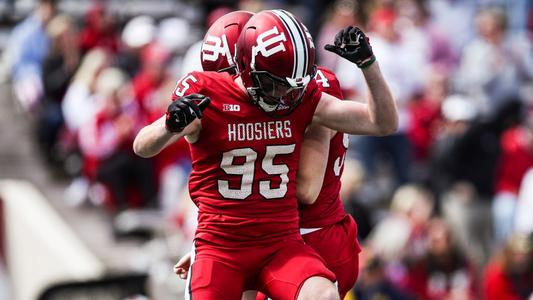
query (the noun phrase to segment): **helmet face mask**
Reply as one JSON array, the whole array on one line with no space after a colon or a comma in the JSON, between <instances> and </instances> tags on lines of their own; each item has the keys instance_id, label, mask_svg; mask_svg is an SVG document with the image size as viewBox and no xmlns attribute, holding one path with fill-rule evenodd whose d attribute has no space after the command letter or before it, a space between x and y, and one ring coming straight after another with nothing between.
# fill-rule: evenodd
<instances>
[{"instance_id":1,"label":"helmet face mask","mask_svg":"<svg viewBox=\"0 0 533 300\"><path fill-rule=\"evenodd\" d=\"M260 106L264 111L273 116L285 116L291 113L302 101L308 83L314 76L307 75L305 78L298 82L293 81L292 86L287 79L283 79L266 71L252 71L251 74L253 84L252 88L247 88L253 98L253 102Z\"/></svg>"}]
</instances>

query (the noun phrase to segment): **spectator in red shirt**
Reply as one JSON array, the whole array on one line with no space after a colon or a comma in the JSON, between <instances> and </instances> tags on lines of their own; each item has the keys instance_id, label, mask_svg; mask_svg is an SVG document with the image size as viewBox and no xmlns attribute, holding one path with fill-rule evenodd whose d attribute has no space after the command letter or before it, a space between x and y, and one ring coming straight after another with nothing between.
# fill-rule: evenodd
<instances>
[{"instance_id":1,"label":"spectator in red shirt","mask_svg":"<svg viewBox=\"0 0 533 300\"><path fill-rule=\"evenodd\" d=\"M425 255L408 263L407 289L417 296L420 299L428 300L435 299L476 299L477 292L475 288L475 278L474 269L464 253L457 247L454 244L449 227L442 219L433 219L428 226L427 245L428 249Z\"/></svg>"},{"instance_id":2,"label":"spectator in red shirt","mask_svg":"<svg viewBox=\"0 0 533 300\"><path fill-rule=\"evenodd\" d=\"M447 86L448 86L447 74L442 70L435 69L431 74L424 90L420 96L416 97L409 103L408 108L411 117L408 130L408 134L414 153L415 159L421 161L425 161L428 157L430 149L436 137L439 124L441 120L441 112L440 108L442 103L448 92Z\"/></svg>"},{"instance_id":3,"label":"spectator in red shirt","mask_svg":"<svg viewBox=\"0 0 533 300\"><path fill-rule=\"evenodd\" d=\"M528 169L533 166L533 105L531 105L529 112L523 123L507 130L503 133L501 141L501 154L496 172L495 185L495 195L492 204L492 211L494 222L494 229L495 237L498 242L503 242L514 229L516 207L518 199L518 195L521 183Z\"/></svg>"},{"instance_id":4,"label":"spectator in red shirt","mask_svg":"<svg viewBox=\"0 0 533 300\"><path fill-rule=\"evenodd\" d=\"M167 64L171 56L170 51L160 44L154 42L144 48L141 53L142 68L138 75L134 78L133 83L135 98L138 103L143 120L148 124L156 120L166 111L169 101L168 95L170 95L175 87L175 79L168 73ZM188 143L183 139L177 142L164 149L159 155L153 158L155 170L155 175L160 191L160 202L165 213L172 213L178 204L175 195L182 194L182 189L185 187L190 169L190 159Z\"/></svg>"},{"instance_id":5,"label":"spectator in red shirt","mask_svg":"<svg viewBox=\"0 0 533 300\"><path fill-rule=\"evenodd\" d=\"M163 106L159 104L161 96L170 94L171 91L165 94L161 92L161 89L166 87L166 83L173 80L166 68L167 63L170 58L170 53L166 48L161 45L156 43L152 43L142 50L141 57L142 66L140 71L133 80L133 87L135 96L147 125L161 116Z\"/></svg>"},{"instance_id":6,"label":"spectator in red shirt","mask_svg":"<svg viewBox=\"0 0 533 300\"><path fill-rule=\"evenodd\" d=\"M486 300L522 300L531 299L533 295L533 244L532 237L524 235L515 235L508 239L506 246L501 253L495 256L486 268L483 287Z\"/></svg>"},{"instance_id":7,"label":"spectator in red shirt","mask_svg":"<svg viewBox=\"0 0 533 300\"><path fill-rule=\"evenodd\" d=\"M105 185L111 193L112 199L118 211L126 209L140 197L140 205L146 207L154 207L156 202L157 189L154 180L152 165L150 160L142 159L134 154L131 146L134 137L142 124L138 118L137 103L132 100L129 83L125 74L120 70L113 68L106 68L96 78L96 91L93 97L98 106L95 113L88 123L80 127L79 138L84 159L94 161L96 166L93 176L95 180Z\"/></svg>"},{"instance_id":8,"label":"spectator in red shirt","mask_svg":"<svg viewBox=\"0 0 533 300\"><path fill-rule=\"evenodd\" d=\"M95 1L85 15L85 27L81 30L79 38L80 40L80 47L83 53L85 53L89 50L98 47L104 48L114 53L116 53L118 46L118 35L115 29L115 25L111 16L106 9L105 5L99 1Z\"/></svg>"}]
</instances>

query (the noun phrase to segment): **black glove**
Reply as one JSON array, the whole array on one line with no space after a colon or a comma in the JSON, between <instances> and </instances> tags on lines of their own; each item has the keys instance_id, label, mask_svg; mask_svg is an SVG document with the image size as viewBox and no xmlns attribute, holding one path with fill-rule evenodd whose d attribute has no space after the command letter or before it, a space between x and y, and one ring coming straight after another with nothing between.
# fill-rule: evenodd
<instances>
[{"instance_id":1,"label":"black glove","mask_svg":"<svg viewBox=\"0 0 533 300\"><path fill-rule=\"evenodd\" d=\"M325 45L325 49L338 55L356 64L360 68L365 68L371 65L376 60L369 42L368 38L363 31L356 27L349 26L339 32L335 37L334 45L329 44Z\"/></svg>"},{"instance_id":2,"label":"black glove","mask_svg":"<svg viewBox=\"0 0 533 300\"><path fill-rule=\"evenodd\" d=\"M166 114L166 122L165 124L168 131L175 133L181 132L185 127L197 118L202 119L202 111L210 104L210 98L200 94L191 94L177 99L168 106Z\"/></svg>"}]
</instances>

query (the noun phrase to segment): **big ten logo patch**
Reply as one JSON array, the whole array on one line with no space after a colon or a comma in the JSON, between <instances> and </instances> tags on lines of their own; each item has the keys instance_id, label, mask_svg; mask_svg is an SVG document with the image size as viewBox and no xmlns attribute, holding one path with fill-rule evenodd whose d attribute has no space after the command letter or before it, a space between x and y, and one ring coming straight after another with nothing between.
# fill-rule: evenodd
<instances>
[{"instance_id":1,"label":"big ten logo patch","mask_svg":"<svg viewBox=\"0 0 533 300\"><path fill-rule=\"evenodd\" d=\"M236 104L223 104L223 111L230 112L239 112L240 110L240 105Z\"/></svg>"}]
</instances>

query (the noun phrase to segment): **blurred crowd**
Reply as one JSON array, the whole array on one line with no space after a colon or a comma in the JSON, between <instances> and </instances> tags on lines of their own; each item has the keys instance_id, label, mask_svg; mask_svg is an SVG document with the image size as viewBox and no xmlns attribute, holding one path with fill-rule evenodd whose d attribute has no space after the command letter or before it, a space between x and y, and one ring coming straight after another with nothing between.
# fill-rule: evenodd
<instances>
[{"instance_id":1,"label":"blurred crowd","mask_svg":"<svg viewBox=\"0 0 533 300\"><path fill-rule=\"evenodd\" d=\"M203 32L218 17L234 9L255 11L273 7L285 7L302 17L315 37L319 64L335 71L347 100L364 101L367 92L362 76L352 64L324 50L323 46L331 42L337 31L348 25L357 25L367 32L376 57L396 99L400 115L400 129L396 134L386 137L352 136L343 179L343 198L346 208L358 222L360 240L364 248L361 258L361 274L353 293L359 299L533 299L533 287L533 5L527 0L382 0L224 1L224 6L216 5L216 0L187 3L206 17L199 22L172 10L165 16L139 15L120 17L102 1L93 2L82 20L57 10L57 0L40 0L31 14L14 28L2 56L2 68L10 81L17 103L34 126L35 136L50 167L73 180L65 193L65 201L72 206L96 205L115 217L132 209L159 211L171 229L180 233L184 249L188 249L195 227L195 209L188 197L187 178L191 167L187 145L182 140L153 159L141 159L133 154L131 144L138 130L164 114L177 79L190 71L200 70L200 49Z\"/></svg>"}]
</instances>

